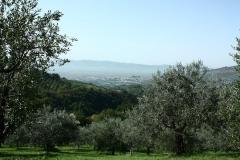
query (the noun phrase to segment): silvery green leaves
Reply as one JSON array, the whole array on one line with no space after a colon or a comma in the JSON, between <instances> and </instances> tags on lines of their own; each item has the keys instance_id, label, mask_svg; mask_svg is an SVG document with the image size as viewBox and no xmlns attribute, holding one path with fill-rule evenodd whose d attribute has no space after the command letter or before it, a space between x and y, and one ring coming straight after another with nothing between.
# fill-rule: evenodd
<instances>
[{"instance_id":1,"label":"silvery green leaves","mask_svg":"<svg viewBox=\"0 0 240 160\"><path fill-rule=\"evenodd\" d=\"M148 142L153 146L156 139L161 138L167 131L170 136L169 132L171 132L175 143L174 151L178 154L184 153L188 150L187 143L189 143L190 139L189 137L193 136L195 132L206 120L208 115L206 114L207 108L213 107L209 104L210 97L209 96L208 84L204 78L207 68L199 61L185 66L181 64L177 64L176 66L171 68L162 74L159 72L153 76L153 80L151 86L145 91L145 95L139 99L139 104L130 114L129 118L135 117L136 124L141 128L143 133L146 133L145 137L149 138Z\"/></svg>"},{"instance_id":2,"label":"silvery green leaves","mask_svg":"<svg viewBox=\"0 0 240 160\"><path fill-rule=\"evenodd\" d=\"M21 117L26 117L23 115L30 111L31 103L26 103L32 99L26 97L26 92L33 91L33 88L37 86L35 74L40 71L45 71L50 67L58 64L62 65L68 61L59 57L59 56L68 52L70 47L75 39L69 38L65 35L60 34L58 23L63 14L58 11L54 12L50 11L44 14L37 8L38 0L0 0L0 6L1 9L0 14L0 116L0 138L2 142L5 136L16 126L15 122L21 122L21 119L17 113L21 113ZM13 120L6 117L15 117ZM12 114L14 115L7 115Z\"/></svg>"}]
</instances>

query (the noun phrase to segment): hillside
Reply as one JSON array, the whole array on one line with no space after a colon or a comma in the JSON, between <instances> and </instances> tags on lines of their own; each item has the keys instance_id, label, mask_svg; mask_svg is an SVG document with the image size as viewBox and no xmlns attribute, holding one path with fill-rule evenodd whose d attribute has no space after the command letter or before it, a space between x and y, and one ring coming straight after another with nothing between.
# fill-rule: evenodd
<instances>
[{"instance_id":1,"label":"hillside","mask_svg":"<svg viewBox=\"0 0 240 160\"><path fill-rule=\"evenodd\" d=\"M56 74L44 74L39 87L39 93L40 105L42 104L49 105L54 108L59 109L65 109L66 111L75 113L78 117L78 120L100 112L107 109L123 109L127 107L131 106L137 102L137 99L135 95L131 94L126 91L113 89L109 89L102 87L97 86L92 84L69 80L62 78Z\"/></svg>"},{"instance_id":2,"label":"hillside","mask_svg":"<svg viewBox=\"0 0 240 160\"><path fill-rule=\"evenodd\" d=\"M96 114L108 109L114 109L125 108L131 106L137 102L137 97L142 94L143 90L143 85L139 84L137 80L135 82L132 78L132 84L125 82L118 82L119 85L114 84L111 86L105 87L101 87L102 83L101 81L95 84L83 82L75 80L69 80L65 78L61 78L58 74L44 74L41 82L39 90L40 90L39 98L42 104L46 104L52 106L53 108L64 109L70 112L73 112L80 117L78 118L90 116L93 114ZM238 79L238 77L234 67L222 67L224 68L212 69L207 73L207 77L214 80L221 79L228 82L232 82ZM105 83L109 83L109 79L105 78L101 80L107 82ZM143 81L145 82L151 78L151 75ZM114 65L113 63L108 65ZM98 80L96 77L96 81ZM97 84L101 86L97 86Z\"/></svg>"},{"instance_id":3,"label":"hillside","mask_svg":"<svg viewBox=\"0 0 240 160\"><path fill-rule=\"evenodd\" d=\"M238 75L235 69L235 67L221 67L223 68L214 69L210 70L207 75L214 80L218 80L220 79L224 81L231 82L232 82L238 79Z\"/></svg>"}]
</instances>

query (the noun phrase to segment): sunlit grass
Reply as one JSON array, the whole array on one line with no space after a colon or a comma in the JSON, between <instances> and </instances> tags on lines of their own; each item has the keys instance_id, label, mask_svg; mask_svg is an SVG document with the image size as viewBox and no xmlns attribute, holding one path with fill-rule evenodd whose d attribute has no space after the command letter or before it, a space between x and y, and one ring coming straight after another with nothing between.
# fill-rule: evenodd
<instances>
[{"instance_id":1,"label":"sunlit grass","mask_svg":"<svg viewBox=\"0 0 240 160\"><path fill-rule=\"evenodd\" d=\"M135 153L131 157L128 153L122 154L124 153L117 153L113 156L106 153L103 153L94 151L89 147L84 147L78 150L79 149L68 147L59 147L57 151L46 154L42 149L38 148L7 148L5 147L0 149L0 159L3 160L59 160L129 160L184 160L236 160L240 159L240 153L223 153L221 152L217 153L209 152L205 153L181 156L175 156L171 154L153 154L149 155L149 156L144 153Z\"/></svg>"}]
</instances>

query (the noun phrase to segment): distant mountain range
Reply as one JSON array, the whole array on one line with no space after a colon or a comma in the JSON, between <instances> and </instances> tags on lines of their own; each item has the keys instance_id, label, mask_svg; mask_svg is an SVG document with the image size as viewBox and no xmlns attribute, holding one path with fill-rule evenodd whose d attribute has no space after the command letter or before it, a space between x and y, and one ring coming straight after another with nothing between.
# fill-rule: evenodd
<instances>
[{"instance_id":1,"label":"distant mountain range","mask_svg":"<svg viewBox=\"0 0 240 160\"><path fill-rule=\"evenodd\" d=\"M92 74L92 73L96 74L113 75L142 75L146 74L147 75L151 74L150 75L158 70L160 71L164 71L165 69L169 67L169 65L145 65L141 64L125 63L116 62L108 61L99 61L85 60L82 60L78 61L72 61L59 68L56 68L56 71L62 73L69 73L70 70L71 73L78 74L87 73Z\"/></svg>"},{"instance_id":2,"label":"distant mountain range","mask_svg":"<svg viewBox=\"0 0 240 160\"><path fill-rule=\"evenodd\" d=\"M156 73L157 71L164 72L171 65L147 65L127 63L123 63L106 61L79 60L81 61L72 61L68 63L61 67L56 67L52 72L60 74L60 76L73 80L77 80L103 86L114 86L130 84L140 84L152 78L152 74ZM220 79L231 82L239 78L234 68L235 67L222 67L224 68L214 69L210 70L207 75L210 78L215 80Z\"/></svg>"}]
</instances>

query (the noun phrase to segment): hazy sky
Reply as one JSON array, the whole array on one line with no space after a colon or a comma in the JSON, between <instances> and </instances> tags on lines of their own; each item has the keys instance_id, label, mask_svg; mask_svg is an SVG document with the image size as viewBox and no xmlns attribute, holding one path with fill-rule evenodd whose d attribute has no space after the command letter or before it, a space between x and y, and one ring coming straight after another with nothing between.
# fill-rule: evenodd
<instances>
[{"instance_id":1,"label":"hazy sky","mask_svg":"<svg viewBox=\"0 0 240 160\"><path fill-rule=\"evenodd\" d=\"M232 46L236 45L235 38L240 35L240 0L39 0L40 6L44 11L49 10L59 10L63 12L64 16L60 22L61 32L65 33L78 39L68 56L71 59L77 60L81 59L100 60L104 60L148 64L174 64L178 62L188 63L194 60L202 59L206 66L214 67L230 66L235 64L229 54L233 52Z\"/></svg>"}]
</instances>

